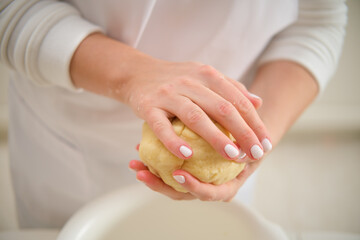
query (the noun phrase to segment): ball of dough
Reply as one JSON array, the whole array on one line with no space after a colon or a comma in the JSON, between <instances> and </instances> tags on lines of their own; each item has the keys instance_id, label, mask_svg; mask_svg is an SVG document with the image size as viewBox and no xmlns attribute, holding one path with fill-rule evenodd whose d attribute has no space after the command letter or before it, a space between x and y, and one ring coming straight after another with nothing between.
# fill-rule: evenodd
<instances>
[{"instance_id":1,"label":"ball of dough","mask_svg":"<svg viewBox=\"0 0 360 240\"><path fill-rule=\"evenodd\" d=\"M184 160L177 157L167 150L157 137L155 135L147 123L144 123L142 133L142 138L139 150L140 158L148 167L151 172L162 179L167 184L180 192L187 192L187 190L174 180L172 173L178 169L182 169L188 172L201 181L207 183L211 183L217 185L227 182L235 178L243 169L245 165L244 163L237 163L231 160L225 158L215 151L210 144L183 124L179 119L175 118L172 121L173 128L176 134L187 142L192 147L193 153L191 158ZM231 139L234 140L231 134L219 124L215 123L216 126L226 135Z\"/></svg>"}]
</instances>

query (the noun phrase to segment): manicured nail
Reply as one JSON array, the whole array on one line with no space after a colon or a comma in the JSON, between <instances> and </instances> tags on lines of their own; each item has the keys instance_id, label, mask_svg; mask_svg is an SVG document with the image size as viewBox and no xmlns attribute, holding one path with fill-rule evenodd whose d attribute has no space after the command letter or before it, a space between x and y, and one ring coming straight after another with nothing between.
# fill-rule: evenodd
<instances>
[{"instance_id":1,"label":"manicured nail","mask_svg":"<svg viewBox=\"0 0 360 240\"><path fill-rule=\"evenodd\" d=\"M256 145L253 145L250 150L253 158L256 159L260 159L263 155L263 151L260 146Z\"/></svg>"},{"instance_id":2,"label":"manicured nail","mask_svg":"<svg viewBox=\"0 0 360 240\"><path fill-rule=\"evenodd\" d=\"M238 157L235 161L235 162L239 163L243 163L245 158L247 155L246 153L239 148L240 152L239 156Z\"/></svg>"},{"instance_id":3,"label":"manicured nail","mask_svg":"<svg viewBox=\"0 0 360 240\"><path fill-rule=\"evenodd\" d=\"M238 159L242 159L246 157L246 153L240 149L240 153Z\"/></svg>"},{"instance_id":4,"label":"manicured nail","mask_svg":"<svg viewBox=\"0 0 360 240\"><path fill-rule=\"evenodd\" d=\"M173 177L177 182L181 184L185 183L185 177L181 175L174 175Z\"/></svg>"},{"instance_id":5,"label":"manicured nail","mask_svg":"<svg viewBox=\"0 0 360 240\"><path fill-rule=\"evenodd\" d=\"M231 144L227 144L224 149L226 153L230 158L234 158L238 156L239 154L239 150L232 145Z\"/></svg>"},{"instance_id":6,"label":"manicured nail","mask_svg":"<svg viewBox=\"0 0 360 240\"><path fill-rule=\"evenodd\" d=\"M192 155L192 150L185 146L181 146L180 149L180 151L185 158L186 156L186 158Z\"/></svg>"},{"instance_id":7,"label":"manicured nail","mask_svg":"<svg viewBox=\"0 0 360 240\"><path fill-rule=\"evenodd\" d=\"M250 96L254 98L261 99L260 97L252 93L249 93Z\"/></svg>"},{"instance_id":8,"label":"manicured nail","mask_svg":"<svg viewBox=\"0 0 360 240\"><path fill-rule=\"evenodd\" d=\"M265 138L266 139L263 139L261 143L265 152L267 152L271 150L272 149L272 145L269 139Z\"/></svg>"}]
</instances>

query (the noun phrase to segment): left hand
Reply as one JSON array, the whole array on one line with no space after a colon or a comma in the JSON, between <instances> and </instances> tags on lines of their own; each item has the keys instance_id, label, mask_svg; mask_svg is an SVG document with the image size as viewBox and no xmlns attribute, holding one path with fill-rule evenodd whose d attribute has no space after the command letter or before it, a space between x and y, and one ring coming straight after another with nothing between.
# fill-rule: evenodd
<instances>
[{"instance_id":1,"label":"left hand","mask_svg":"<svg viewBox=\"0 0 360 240\"><path fill-rule=\"evenodd\" d=\"M186 200L199 199L203 201L222 201L227 202L231 201L246 180L257 168L262 160L255 161L251 161L250 158L246 157L246 165L243 171L234 179L226 183L220 185L216 185L207 183L203 183L187 172L183 170L177 170L173 172L173 176L180 175L184 177L185 181L184 183L180 183L189 193L182 193L175 190L162 181L162 179L151 173L149 170L141 161L135 160L130 161L129 166L132 169L136 171L136 178L147 185L152 190L163 194L175 200Z\"/></svg>"}]
</instances>

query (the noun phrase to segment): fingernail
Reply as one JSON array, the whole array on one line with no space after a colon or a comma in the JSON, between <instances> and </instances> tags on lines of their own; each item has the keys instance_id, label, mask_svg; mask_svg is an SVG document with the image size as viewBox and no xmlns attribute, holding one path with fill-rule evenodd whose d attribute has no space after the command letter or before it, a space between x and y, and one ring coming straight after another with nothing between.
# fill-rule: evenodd
<instances>
[{"instance_id":1,"label":"fingernail","mask_svg":"<svg viewBox=\"0 0 360 240\"><path fill-rule=\"evenodd\" d=\"M181 184L185 183L185 177L181 175L174 175L173 177L177 182Z\"/></svg>"},{"instance_id":2,"label":"fingernail","mask_svg":"<svg viewBox=\"0 0 360 240\"><path fill-rule=\"evenodd\" d=\"M180 149L180 151L185 158L186 156L186 158L192 155L192 150L185 146L181 146Z\"/></svg>"},{"instance_id":3,"label":"fingernail","mask_svg":"<svg viewBox=\"0 0 360 240\"><path fill-rule=\"evenodd\" d=\"M239 156L238 157L235 161L235 162L239 163L243 163L244 162L244 158L248 155L246 153L239 148L240 152Z\"/></svg>"},{"instance_id":4,"label":"fingernail","mask_svg":"<svg viewBox=\"0 0 360 240\"><path fill-rule=\"evenodd\" d=\"M240 153L238 159L242 159L246 157L246 153L240 149Z\"/></svg>"},{"instance_id":5,"label":"fingernail","mask_svg":"<svg viewBox=\"0 0 360 240\"><path fill-rule=\"evenodd\" d=\"M263 155L263 151L260 146L256 145L254 145L251 147L251 151L250 149L253 158L256 159L260 159Z\"/></svg>"},{"instance_id":6,"label":"fingernail","mask_svg":"<svg viewBox=\"0 0 360 240\"><path fill-rule=\"evenodd\" d=\"M234 158L238 156L239 154L239 150L232 145L231 144L227 144L224 149L226 153L230 158Z\"/></svg>"},{"instance_id":7,"label":"fingernail","mask_svg":"<svg viewBox=\"0 0 360 240\"><path fill-rule=\"evenodd\" d=\"M266 139L263 139L261 143L265 152L267 152L271 150L272 149L272 145L269 139L265 138Z\"/></svg>"},{"instance_id":8,"label":"fingernail","mask_svg":"<svg viewBox=\"0 0 360 240\"><path fill-rule=\"evenodd\" d=\"M254 98L261 99L260 97L252 93L249 93L250 96Z\"/></svg>"}]
</instances>

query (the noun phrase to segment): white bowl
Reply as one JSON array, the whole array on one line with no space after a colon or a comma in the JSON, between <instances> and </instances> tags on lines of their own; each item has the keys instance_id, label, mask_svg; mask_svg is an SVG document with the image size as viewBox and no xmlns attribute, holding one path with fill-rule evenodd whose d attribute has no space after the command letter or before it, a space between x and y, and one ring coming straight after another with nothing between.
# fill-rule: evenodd
<instances>
[{"instance_id":1,"label":"white bowl","mask_svg":"<svg viewBox=\"0 0 360 240\"><path fill-rule=\"evenodd\" d=\"M254 239L278 240L287 239L286 235L280 227L268 221L255 211L237 202L226 203L218 202L184 201L175 201L149 190L144 186L140 185L136 185L125 189L114 192L95 201L87 205L75 214L68 222L61 231L57 240L103 240L126 239L138 240L151 239L157 240L168 239L174 240L197 239L215 240L236 239L245 239L249 240Z\"/></svg>"}]
</instances>

